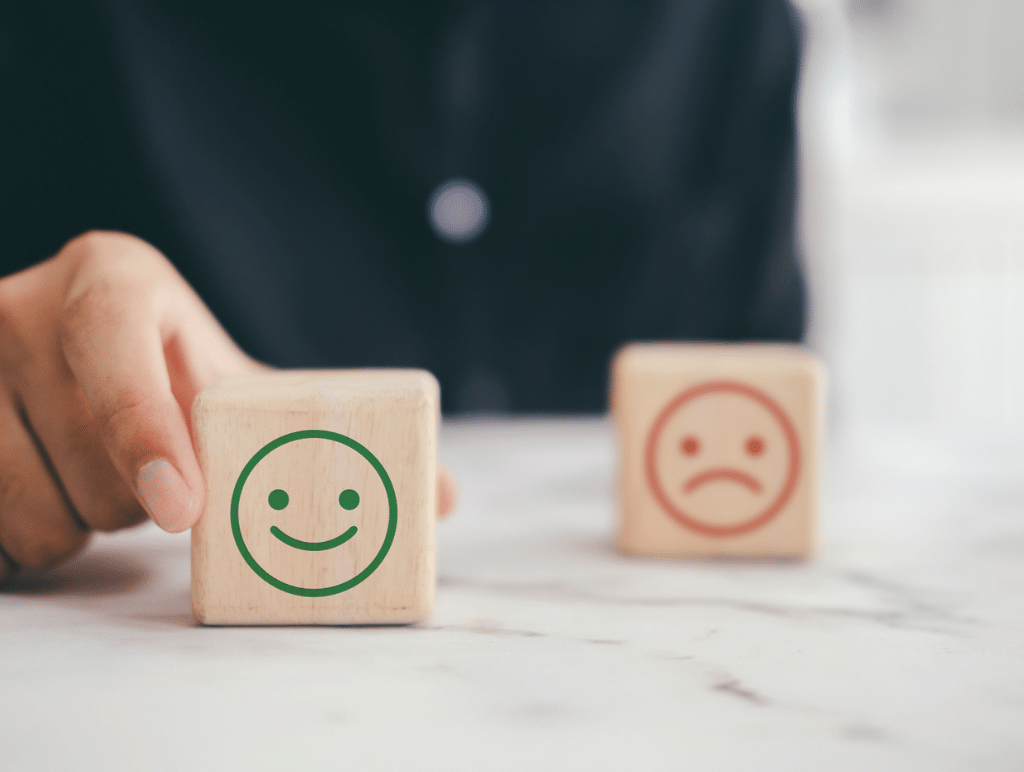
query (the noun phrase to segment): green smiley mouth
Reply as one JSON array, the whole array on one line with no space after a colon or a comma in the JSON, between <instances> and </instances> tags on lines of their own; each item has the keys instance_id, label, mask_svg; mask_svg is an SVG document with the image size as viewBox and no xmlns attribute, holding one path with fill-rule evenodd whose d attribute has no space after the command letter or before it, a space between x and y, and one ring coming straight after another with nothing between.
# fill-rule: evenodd
<instances>
[{"instance_id":1,"label":"green smiley mouth","mask_svg":"<svg viewBox=\"0 0 1024 772\"><path fill-rule=\"evenodd\" d=\"M322 551L331 549L345 543L355 535L357 531L357 527L353 526L338 536L332 539L320 542L308 542L300 540L290 536L282 531L276 526L271 526L270 531L274 536L287 545L294 548L307 551Z\"/></svg>"}]
</instances>

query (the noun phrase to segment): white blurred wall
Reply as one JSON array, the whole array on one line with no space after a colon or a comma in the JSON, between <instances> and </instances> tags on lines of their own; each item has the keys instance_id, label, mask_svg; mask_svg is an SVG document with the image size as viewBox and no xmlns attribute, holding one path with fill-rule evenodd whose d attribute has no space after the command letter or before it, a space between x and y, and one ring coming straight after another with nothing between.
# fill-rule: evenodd
<instances>
[{"instance_id":1,"label":"white blurred wall","mask_svg":"<svg viewBox=\"0 0 1024 772\"><path fill-rule=\"evenodd\" d=\"M1024 0L796 0L808 31L801 103L803 233L813 294L811 343L823 353L833 372L836 429L847 435L912 434L949 449L1024 442L1024 44Z\"/></svg>"},{"instance_id":2,"label":"white blurred wall","mask_svg":"<svg viewBox=\"0 0 1024 772\"><path fill-rule=\"evenodd\" d=\"M1020 46L1024 27L1024 1L1011 0L848 0L841 4L843 16L848 23L861 99L867 112L873 112L889 126L908 122L938 124L981 122L1004 119L1019 120L1024 107L1024 49Z\"/></svg>"}]
</instances>

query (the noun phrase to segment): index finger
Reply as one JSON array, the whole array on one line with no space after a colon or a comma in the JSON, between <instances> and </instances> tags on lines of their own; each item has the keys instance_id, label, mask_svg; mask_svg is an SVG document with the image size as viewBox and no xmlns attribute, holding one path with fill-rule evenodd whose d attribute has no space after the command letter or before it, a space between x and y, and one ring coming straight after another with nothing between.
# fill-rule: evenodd
<instances>
[{"instance_id":1,"label":"index finger","mask_svg":"<svg viewBox=\"0 0 1024 772\"><path fill-rule=\"evenodd\" d=\"M173 392L165 351L181 333L181 294L173 275L166 273L160 261L147 254L135 243L111 238L103 243L104 256L87 255L70 283L60 323L61 342L64 355L98 422L101 440L113 464L157 524L169 531L187 530L198 518L206 491L192 444L186 418Z\"/></svg>"}]
</instances>

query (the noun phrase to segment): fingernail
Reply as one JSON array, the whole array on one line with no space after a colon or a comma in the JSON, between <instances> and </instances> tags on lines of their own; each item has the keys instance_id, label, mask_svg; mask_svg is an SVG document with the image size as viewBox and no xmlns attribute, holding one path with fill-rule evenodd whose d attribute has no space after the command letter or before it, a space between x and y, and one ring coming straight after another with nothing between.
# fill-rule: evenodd
<instances>
[{"instance_id":1,"label":"fingernail","mask_svg":"<svg viewBox=\"0 0 1024 772\"><path fill-rule=\"evenodd\" d=\"M191 524L193 499L190 491L184 480L172 464L166 458L159 458L145 464L139 471L136 480L136 486L141 502L153 520L163 529L173 533L186 530Z\"/></svg>"}]
</instances>

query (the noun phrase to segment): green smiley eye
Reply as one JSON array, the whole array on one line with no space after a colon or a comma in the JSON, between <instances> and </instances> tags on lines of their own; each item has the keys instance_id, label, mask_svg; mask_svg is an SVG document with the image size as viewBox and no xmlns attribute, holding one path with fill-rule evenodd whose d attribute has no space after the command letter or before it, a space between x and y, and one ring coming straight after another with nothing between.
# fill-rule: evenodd
<instances>
[{"instance_id":1,"label":"green smiley eye","mask_svg":"<svg viewBox=\"0 0 1024 772\"><path fill-rule=\"evenodd\" d=\"M345 489L339 496L339 504L346 510L352 510L359 504L360 498L357 492L351 489Z\"/></svg>"},{"instance_id":2,"label":"green smiley eye","mask_svg":"<svg viewBox=\"0 0 1024 772\"><path fill-rule=\"evenodd\" d=\"M289 496L283 489L276 489L268 495L268 502L271 507L276 510L282 510L289 504Z\"/></svg>"}]
</instances>

